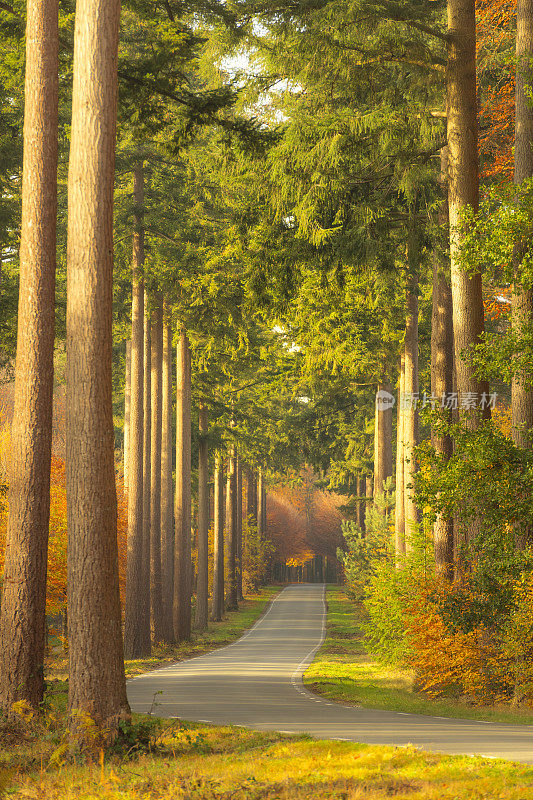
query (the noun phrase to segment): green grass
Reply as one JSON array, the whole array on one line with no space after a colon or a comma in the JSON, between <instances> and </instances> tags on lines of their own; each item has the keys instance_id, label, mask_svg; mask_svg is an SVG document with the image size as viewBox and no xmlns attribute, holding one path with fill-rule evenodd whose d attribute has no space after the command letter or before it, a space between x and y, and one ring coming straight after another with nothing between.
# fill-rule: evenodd
<instances>
[{"instance_id":1,"label":"green grass","mask_svg":"<svg viewBox=\"0 0 533 800\"><path fill-rule=\"evenodd\" d=\"M391 797L413 800L527 800L533 793L533 767L502 761L424 753L410 747L396 748L312 740L308 737L258 732L229 727L208 727L197 724L185 725L167 722L153 745L155 751L132 758L114 757L96 764L78 765L54 761L37 765L33 771L17 779L6 770L0 772L0 788L3 780L5 796L43 800L136 800L142 798L173 800L346 800L384 800Z\"/></svg>"},{"instance_id":2,"label":"green grass","mask_svg":"<svg viewBox=\"0 0 533 800\"><path fill-rule=\"evenodd\" d=\"M433 700L413 690L414 675L406 670L382 666L366 652L361 631L362 611L346 595L342 587L329 586L327 592L328 613L326 638L314 661L304 675L304 682L309 689L330 699L367 707L412 713L507 723L533 724L533 710L511 709L505 706L491 707L473 707L451 699Z\"/></svg>"}]
</instances>

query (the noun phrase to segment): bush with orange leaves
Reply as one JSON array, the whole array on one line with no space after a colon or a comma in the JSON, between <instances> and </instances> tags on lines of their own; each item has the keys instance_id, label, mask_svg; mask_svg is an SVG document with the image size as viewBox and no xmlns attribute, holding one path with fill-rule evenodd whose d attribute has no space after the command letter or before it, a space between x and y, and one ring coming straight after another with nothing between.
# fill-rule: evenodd
<instances>
[{"instance_id":1,"label":"bush with orange leaves","mask_svg":"<svg viewBox=\"0 0 533 800\"><path fill-rule=\"evenodd\" d=\"M407 664L416 671L419 687L431 697L449 696L466 698L474 704L511 703L516 705L533 703L533 574L525 572L501 589L507 598L492 596L482 591L474 571L452 584L434 579L428 582L412 602L405 615L406 638L408 643Z\"/></svg>"}]
</instances>

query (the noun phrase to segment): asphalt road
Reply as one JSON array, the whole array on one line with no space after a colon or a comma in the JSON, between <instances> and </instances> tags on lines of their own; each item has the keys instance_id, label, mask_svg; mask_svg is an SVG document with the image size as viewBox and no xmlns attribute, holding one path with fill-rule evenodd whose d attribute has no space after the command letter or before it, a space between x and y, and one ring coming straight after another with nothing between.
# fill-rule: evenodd
<instances>
[{"instance_id":1,"label":"asphalt road","mask_svg":"<svg viewBox=\"0 0 533 800\"><path fill-rule=\"evenodd\" d=\"M234 643L211 653L156 670L128 681L128 697L134 711L164 717L179 717L185 720L238 725L257 729L308 733L317 738L337 739L384 745L413 745L423 749L454 754L476 754L533 763L533 728L400 713L347 706L321 699L303 688L301 677L322 642L325 622L324 587L315 583L288 586L278 595L252 629Z\"/></svg>"}]
</instances>

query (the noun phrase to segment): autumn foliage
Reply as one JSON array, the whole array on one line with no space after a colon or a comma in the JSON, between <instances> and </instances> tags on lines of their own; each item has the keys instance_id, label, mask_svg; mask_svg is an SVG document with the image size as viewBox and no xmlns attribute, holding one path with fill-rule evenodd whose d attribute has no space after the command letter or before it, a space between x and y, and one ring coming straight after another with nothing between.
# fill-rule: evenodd
<instances>
[{"instance_id":1,"label":"autumn foliage","mask_svg":"<svg viewBox=\"0 0 533 800\"><path fill-rule=\"evenodd\" d=\"M432 697L461 696L476 704L533 702L533 575L522 576L510 584L507 609L498 617L481 619L481 615L469 615L468 611L482 609L485 598L469 586L468 580L451 584L430 580L407 608L405 623L410 646L407 662L415 670L420 688Z\"/></svg>"},{"instance_id":2,"label":"autumn foliage","mask_svg":"<svg viewBox=\"0 0 533 800\"><path fill-rule=\"evenodd\" d=\"M477 16L477 64L479 107L479 148L482 173L485 178L500 181L512 180L514 165L513 161L515 93L515 75L514 52L516 21L516 4L507 0L477 0L476 6Z\"/></svg>"},{"instance_id":3,"label":"autumn foliage","mask_svg":"<svg viewBox=\"0 0 533 800\"><path fill-rule=\"evenodd\" d=\"M65 463L62 457L53 454L51 462L51 483L47 592L47 615L57 615L63 613L66 607L67 585L67 515L65 469ZM7 469L10 448L9 425L4 414L0 419L0 462L2 491L0 495L0 567L3 567L8 515L7 490ZM124 600L127 524L127 506L121 481L117 479L118 513L118 526L117 531L119 551L120 589Z\"/></svg>"},{"instance_id":4,"label":"autumn foliage","mask_svg":"<svg viewBox=\"0 0 533 800\"><path fill-rule=\"evenodd\" d=\"M269 492L267 506L268 534L274 548L274 560L294 566L303 564L317 554L336 560L337 550L343 543L340 508L342 497L315 489L309 476L305 476L302 481L293 486L278 486Z\"/></svg>"}]
</instances>

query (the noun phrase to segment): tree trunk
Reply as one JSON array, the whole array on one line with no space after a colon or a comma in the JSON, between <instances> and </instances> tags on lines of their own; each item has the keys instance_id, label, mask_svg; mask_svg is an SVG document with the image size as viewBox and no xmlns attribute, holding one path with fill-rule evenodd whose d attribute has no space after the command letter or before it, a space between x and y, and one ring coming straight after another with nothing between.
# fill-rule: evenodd
<instances>
[{"instance_id":1,"label":"tree trunk","mask_svg":"<svg viewBox=\"0 0 533 800\"><path fill-rule=\"evenodd\" d=\"M164 640L163 631L162 579L161 568L161 453L162 431L162 355L163 323L161 298L158 296L151 317L151 486L150 509L150 609L152 642L155 644Z\"/></svg>"},{"instance_id":2,"label":"tree trunk","mask_svg":"<svg viewBox=\"0 0 533 800\"><path fill-rule=\"evenodd\" d=\"M106 740L116 734L119 719L130 716L126 693L118 573L117 522L112 395L113 208L117 90L117 68L119 4L113 0L77 0L75 33L71 141L68 184L67 299L67 386L66 467L68 546L69 708L73 728L85 741L89 735L85 726L76 722L78 712L91 716Z\"/></svg>"},{"instance_id":3,"label":"tree trunk","mask_svg":"<svg viewBox=\"0 0 533 800\"><path fill-rule=\"evenodd\" d=\"M213 621L221 621L224 611L224 475L223 460L221 454L217 451L215 459L214 490L214 554L212 600L212 610L211 617Z\"/></svg>"},{"instance_id":4,"label":"tree trunk","mask_svg":"<svg viewBox=\"0 0 533 800\"><path fill-rule=\"evenodd\" d=\"M388 400L388 396L392 397L390 381L384 379L378 386L378 390L376 394L375 419L374 458L374 497L383 492L383 485L387 478L392 475L392 406Z\"/></svg>"},{"instance_id":5,"label":"tree trunk","mask_svg":"<svg viewBox=\"0 0 533 800\"><path fill-rule=\"evenodd\" d=\"M482 416L491 417L488 403L483 403L483 393L488 393L488 383L477 379L474 370L468 359L468 354L479 342L484 330L484 313L481 274L468 275L462 268L460 253L463 236L461 228L461 215L468 206L477 213L479 200L477 101L476 96L476 39L475 0L448 0L448 22L449 48L447 70L447 136L449 152L449 200L451 287L453 300L453 325L457 387L461 416L472 431L478 427L481 408L485 405ZM474 409L468 410L461 406L467 400L473 400Z\"/></svg>"},{"instance_id":6,"label":"tree trunk","mask_svg":"<svg viewBox=\"0 0 533 800\"><path fill-rule=\"evenodd\" d=\"M130 435L130 417L131 395L131 339L126 344L125 373L124 398L124 417L123 440L123 482L124 490L127 494L128 488L129 437Z\"/></svg>"},{"instance_id":7,"label":"tree trunk","mask_svg":"<svg viewBox=\"0 0 533 800\"><path fill-rule=\"evenodd\" d=\"M209 495L208 433L207 408L202 404L199 410L199 429L200 435L198 465L198 575L196 597L196 627L202 630L207 627L208 619L208 544L209 522Z\"/></svg>"},{"instance_id":8,"label":"tree trunk","mask_svg":"<svg viewBox=\"0 0 533 800\"><path fill-rule=\"evenodd\" d=\"M439 406L443 406L443 400L453 392L453 327L452 318L453 314L451 290L446 274L446 267L443 261L443 256L436 246L433 264L432 317L431 338L431 394L436 398ZM453 575L454 543L453 518L447 518L439 513L434 525L434 548L436 573L450 579ZM447 147L441 151L441 181L443 192L442 204L439 213L439 227L446 231L448 223L447 180L448 156ZM432 429L432 442L437 454L448 460L453 453L453 442L449 435L441 434L437 429Z\"/></svg>"},{"instance_id":9,"label":"tree trunk","mask_svg":"<svg viewBox=\"0 0 533 800\"><path fill-rule=\"evenodd\" d=\"M360 498L358 504L357 523L364 535L365 531L365 516L366 504L365 500L366 494L366 477L363 475L359 475L358 479L357 490L358 497Z\"/></svg>"},{"instance_id":10,"label":"tree trunk","mask_svg":"<svg viewBox=\"0 0 533 800\"><path fill-rule=\"evenodd\" d=\"M132 319L131 364L130 431L128 454L129 469L127 564L124 645L126 659L139 658L149 654L149 627L144 628L146 618L143 612L143 605L147 587L143 584L143 423L144 419L143 400L143 386L144 294L144 283L142 275L144 260L144 225L142 208L144 188L143 167L139 161L134 174L135 226L133 238L132 279Z\"/></svg>"},{"instance_id":11,"label":"tree trunk","mask_svg":"<svg viewBox=\"0 0 533 800\"><path fill-rule=\"evenodd\" d=\"M418 357L418 316L419 244L416 232L411 228L408 235L408 265L406 307L406 322L404 352L404 371L405 401L402 416L402 426L404 461L403 474L404 486L405 544L406 553L412 548L412 538L419 521L419 512L416 502L414 485L417 468L415 449L418 445L419 433L419 417L418 404L419 382Z\"/></svg>"},{"instance_id":12,"label":"tree trunk","mask_svg":"<svg viewBox=\"0 0 533 800\"><path fill-rule=\"evenodd\" d=\"M162 605L163 609L162 624L162 632L163 640L167 642L174 642L173 615L174 539L173 452L172 417L173 406L172 391L172 328L170 312L166 301L163 306L163 350L162 373L162 442L161 465L161 554L162 584Z\"/></svg>"},{"instance_id":13,"label":"tree trunk","mask_svg":"<svg viewBox=\"0 0 533 800\"><path fill-rule=\"evenodd\" d=\"M142 611L142 633L145 649L149 654L151 650L150 613L150 549L151 491L151 355L150 315L148 294L145 289L144 298L144 335L143 350L144 372L143 399L143 415L144 419L143 430L143 547L141 564L142 568L142 584L145 590L141 599Z\"/></svg>"},{"instance_id":14,"label":"tree trunk","mask_svg":"<svg viewBox=\"0 0 533 800\"><path fill-rule=\"evenodd\" d=\"M226 543L227 567L226 608L231 611L237 610L236 556L237 534L237 503L236 490L237 486L235 445L233 445L230 450L228 461L228 465L226 491L226 520L225 533Z\"/></svg>"},{"instance_id":15,"label":"tree trunk","mask_svg":"<svg viewBox=\"0 0 533 800\"><path fill-rule=\"evenodd\" d=\"M243 533L242 516L243 512L242 495L242 466L240 458L237 458L236 493L237 505L236 512L237 534L236 571L236 592L238 601L244 600L243 593Z\"/></svg>"},{"instance_id":16,"label":"tree trunk","mask_svg":"<svg viewBox=\"0 0 533 800\"><path fill-rule=\"evenodd\" d=\"M189 344L186 332L182 328L179 339L177 350L176 426L176 455L175 540L174 601L174 631L176 639L180 641L189 639L191 634L191 586L192 582L191 567L191 381Z\"/></svg>"},{"instance_id":17,"label":"tree trunk","mask_svg":"<svg viewBox=\"0 0 533 800\"><path fill-rule=\"evenodd\" d=\"M264 492L264 480L263 469L259 468L258 472L257 487L257 529L260 536L264 535L265 526L264 513L264 504L263 500Z\"/></svg>"},{"instance_id":18,"label":"tree trunk","mask_svg":"<svg viewBox=\"0 0 533 800\"><path fill-rule=\"evenodd\" d=\"M253 526L257 526L257 485L252 468L247 468L246 473L246 483L247 487L246 514L249 524Z\"/></svg>"},{"instance_id":19,"label":"tree trunk","mask_svg":"<svg viewBox=\"0 0 533 800\"><path fill-rule=\"evenodd\" d=\"M405 532L405 491L404 468L404 420L403 405L405 401L405 346L402 345L400 357L400 368L397 405L397 443L395 489L395 548L396 558L398 563L406 553Z\"/></svg>"},{"instance_id":20,"label":"tree trunk","mask_svg":"<svg viewBox=\"0 0 533 800\"><path fill-rule=\"evenodd\" d=\"M46 638L45 611L50 494L50 466L51 458L56 249L57 186L58 64L58 0L27 0L24 141L22 184L22 216L20 254L20 276L14 406L11 435L12 454L9 479L9 512L2 591L0 631L0 707L7 711L15 701L23 699L36 709L42 699L44 687L43 664Z\"/></svg>"},{"instance_id":21,"label":"tree trunk","mask_svg":"<svg viewBox=\"0 0 533 800\"><path fill-rule=\"evenodd\" d=\"M373 501L373 480L372 476L366 476L366 490L365 494L366 498L365 519L365 531L368 527L369 522L368 520L368 516L370 512Z\"/></svg>"},{"instance_id":22,"label":"tree trunk","mask_svg":"<svg viewBox=\"0 0 533 800\"><path fill-rule=\"evenodd\" d=\"M533 8L531 0L517 0L517 24L516 53L517 59L515 101L515 129L514 180L516 184L521 184L524 180L533 176L533 111L530 97L532 74L533 42ZM523 376L518 372L513 376L512 387L512 439L518 447L527 449L531 447L531 428L533 428L533 391L524 380ZM517 274L517 283L513 286L512 301L512 325L513 333L520 337L524 328L530 326L533 319L533 290L523 288L519 282L520 258L517 252L515 260L515 270Z\"/></svg>"}]
</instances>

